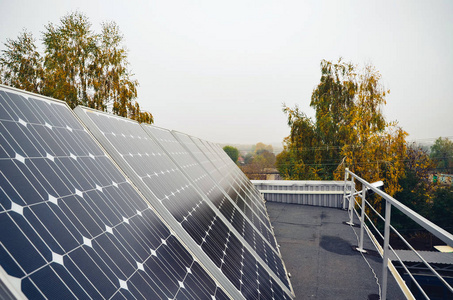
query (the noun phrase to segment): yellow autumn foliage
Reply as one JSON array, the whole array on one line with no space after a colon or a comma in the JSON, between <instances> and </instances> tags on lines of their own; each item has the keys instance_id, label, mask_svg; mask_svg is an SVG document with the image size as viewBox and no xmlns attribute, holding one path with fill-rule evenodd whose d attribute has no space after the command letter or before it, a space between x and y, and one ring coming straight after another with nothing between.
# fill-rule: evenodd
<instances>
[{"instance_id":1,"label":"yellow autumn foliage","mask_svg":"<svg viewBox=\"0 0 453 300\"><path fill-rule=\"evenodd\" d=\"M401 189L397 181L404 175L404 161L406 153L406 132L394 122L386 122L381 109L387 103L385 98L390 91L384 89L380 82L382 76L373 66L369 65L360 70L355 66L340 59L336 64L325 60L321 61L321 81L313 91L311 105L316 110L316 120L309 119L297 106L293 108L285 106L283 110L287 115L291 133L284 141L284 150L277 158L277 165L282 176L286 179L330 179L343 180L345 167L370 182L382 180L385 184L385 189L388 194L393 195Z\"/></svg>"}]
</instances>

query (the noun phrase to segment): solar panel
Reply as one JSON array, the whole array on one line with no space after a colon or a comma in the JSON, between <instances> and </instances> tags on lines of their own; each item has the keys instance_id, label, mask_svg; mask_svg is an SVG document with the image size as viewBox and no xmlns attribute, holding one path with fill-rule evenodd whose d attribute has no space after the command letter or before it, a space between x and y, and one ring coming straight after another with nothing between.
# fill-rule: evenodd
<instances>
[{"instance_id":1,"label":"solar panel","mask_svg":"<svg viewBox=\"0 0 453 300\"><path fill-rule=\"evenodd\" d=\"M154 126L143 126L144 130L157 141L166 152L194 184L206 196L225 218L225 221L233 227L239 235L241 235L267 266L289 287L289 283L286 277L286 272L278 250L273 248L271 243L268 242L258 229L253 226L242 212L231 199L225 191L220 188L204 169L188 151L183 145L179 143L174 135L166 129L159 128ZM266 233L271 236L275 240L270 232Z\"/></svg>"},{"instance_id":2,"label":"solar panel","mask_svg":"<svg viewBox=\"0 0 453 300\"><path fill-rule=\"evenodd\" d=\"M140 190L149 200L159 213L197 257L201 257L209 272L211 266L220 270L225 277L246 299L288 299L292 297L290 288L265 265L261 264L247 246L242 242L243 238L239 236L223 221L223 217L218 215L205 195L187 178L185 174L166 153L141 127L138 123L122 118L79 107L74 110L99 141Z\"/></svg>"},{"instance_id":3,"label":"solar panel","mask_svg":"<svg viewBox=\"0 0 453 300\"><path fill-rule=\"evenodd\" d=\"M0 276L2 289L7 289L1 296L36 299L219 299L237 298L238 294L230 288L233 293L228 295L221 285L183 244L175 232L168 226L128 180L75 116L66 104L32 94L0 86Z\"/></svg>"}]
</instances>

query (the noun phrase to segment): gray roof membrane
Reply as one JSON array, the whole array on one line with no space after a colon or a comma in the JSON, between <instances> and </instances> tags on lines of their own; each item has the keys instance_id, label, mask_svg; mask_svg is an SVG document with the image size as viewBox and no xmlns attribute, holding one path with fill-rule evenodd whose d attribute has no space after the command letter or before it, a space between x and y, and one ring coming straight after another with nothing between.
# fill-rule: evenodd
<instances>
[{"instance_id":1,"label":"gray roof membrane","mask_svg":"<svg viewBox=\"0 0 453 300\"><path fill-rule=\"evenodd\" d=\"M282 255L285 260L287 269L291 276L291 281L296 299L358 299L379 299L380 288L382 275L382 258L376 252L374 246L366 234L365 236L364 249L374 250L362 256L360 252L352 249L358 245L357 239L360 229L343 224L348 218L347 211L333 208L273 202L266 202L267 209ZM406 299L392 275L389 273L388 279L387 299Z\"/></svg>"},{"instance_id":2,"label":"gray roof membrane","mask_svg":"<svg viewBox=\"0 0 453 300\"><path fill-rule=\"evenodd\" d=\"M423 258L423 259L429 263L446 264L453 264L453 253L445 253L433 251L417 251ZM422 262L419 256L411 250L395 250L396 253L390 252L390 259L393 261L398 261L397 254L401 261L406 262Z\"/></svg>"}]
</instances>

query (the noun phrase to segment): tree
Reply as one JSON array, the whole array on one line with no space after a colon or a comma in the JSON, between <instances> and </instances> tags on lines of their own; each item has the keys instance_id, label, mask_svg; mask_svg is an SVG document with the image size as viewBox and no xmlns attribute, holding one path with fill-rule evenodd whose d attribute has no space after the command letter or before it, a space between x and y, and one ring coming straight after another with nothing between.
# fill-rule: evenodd
<instances>
[{"instance_id":1,"label":"tree","mask_svg":"<svg viewBox=\"0 0 453 300\"><path fill-rule=\"evenodd\" d=\"M257 154L259 154L263 152L263 151L267 151L272 153L273 152L273 148L272 145L266 145L263 143L260 142L258 143L252 147L253 152Z\"/></svg>"},{"instance_id":2,"label":"tree","mask_svg":"<svg viewBox=\"0 0 453 300\"><path fill-rule=\"evenodd\" d=\"M41 91L43 74L42 59L37 49L33 35L25 30L18 36L17 40L7 39L5 45L7 50L3 50L0 59L0 64L1 68L0 75L0 83L4 84L35 93L40 93Z\"/></svg>"},{"instance_id":3,"label":"tree","mask_svg":"<svg viewBox=\"0 0 453 300\"><path fill-rule=\"evenodd\" d=\"M275 168L276 158L275 154L266 150L264 150L255 156L260 157L262 157L263 160L262 163L263 168Z\"/></svg>"},{"instance_id":4,"label":"tree","mask_svg":"<svg viewBox=\"0 0 453 300\"><path fill-rule=\"evenodd\" d=\"M266 169L275 168L276 159L273 149L272 145L266 145L262 143L258 143L252 147L253 154L249 152L245 158L245 165L241 167L242 171L247 175L249 179L266 179Z\"/></svg>"},{"instance_id":5,"label":"tree","mask_svg":"<svg viewBox=\"0 0 453 300\"><path fill-rule=\"evenodd\" d=\"M330 164L324 161L325 169L322 169L322 158L319 152L321 145L316 133L316 126L297 106L293 109L288 107L284 107L284 111L288 116L288 124L291 128L291 132L290 136L284 139L284 150L278 155L276 160L278 169L282 177L286 179L295 180L305 179L308 180L331 179L334 168L329 172L328 168ZM321 150L328 150L326 147Z\"/></svg>"},{"instance_id":6,"label":"tree","mask_svg":"<svg viewBox=\"0 0 453 300\"><path fill-rule=\"evenodd\" d=\"M344 62L340 59L336 64L325 60L321 61L321 77L320 82L313 92L310 105L315 109L316 116L314 121L306 116L298 107L292 108L284 106L284 111L288 117L288 124L291 129L290 136L284 140L284 150L277 158L278 167L282 176L287 179L343 179L345 166L370 182L384 180L387 192L392 195L399 190L398 180L404 173L404 160L406 149L405 139L406 133L395 123L387 123L380 109L385 103L385 97L388 92L380 84L381 75L373 66L367 66L359 71L356 66Z\"/></svg>"},{"instance_id":7,"label":"tree","mask_svg":"<svg viewBox=\"0 0 453 300\"><path fill-rule=\"evenodd\" d=\"M244 158L244 164L250 164L252 162L253 158L253 153L247 153Z\"/></svg>"},{"instance_id":8,"label":"tree","mask_svg":"<svg viewBox=\"0 0 453 300\"><path fill-rule=\"evenodd\" d=\"M434 198L435 185L429 180L430 172L433 166L433 163L428 154L428 151L421 146L414 143L407 146L405 165L405 175L399 179L399 184L402 188L393 197L416 212L432 220L432 211L431 209ZM399 229L409 229L420 228L413 221L398 210L394 210L392 213L392 219L394 222L394 226Z\"/></svg>"},{"instance_id":9,"label":"tree","mask_svg":"<svg viewBox=\"0 0 453 300\"><path fill-rule=\"evenodd\" d=\"M434 199L432 209L431 217L427 217L438 225L447 230L451 233L453 233L453 222L452 224L453 216L453 187L444 187L436 189L434 195Z\"/></svg>"},{"instance_id":10,"label":"tree","mask_svg":"<svg viewBox=\"0 0 453 300\"><path fill-rule=\"evenodd\" d=\"M90 83L90 72L97 50L97 37L91 29L91 24L86 16L80 13L75 12L67 15L60 19L60 24L56 25L49 23L44 34L43 40L45 48L45 55L44 66L46 70L46 74L44 84L44 94L54 98L66 101L71 108L75 108L78 105L88 106L92 101L89 91ZM93 106L93 108L99 109L99 107Z\"/></svg>"},{"instance_id":11,"label":"tree","mask_svg":"<svg viewBox=\"0 0 453 300\"><path fill-rule=\"evenodd\" d=\"M453 142L446 138L439 137L431 147L431 152L430 156L432 160L433 160L438 171L448 173L453 173Z\"/></svg>"},{"instance_id":12,"label":"tree","mask_svg":"<svg viewBox=\"0 0 453 300\"><path fill-rule=\"evenodd\" d=\"M94 91L92 102L89 106L104 110L111 106L113 113L136 120L140 122L153 123L153 117L150 113L141 111L138 102L134 101L137 96L137 89L138 83L136 80L132 80L131 75L128 69L127 53L126 49L122 46L123 37L120 32L118 25L114 22L102 23L102 31L98 38L99 44L91 69L92 77L92 83Z\"/></svg>"},{"instance_id":13,"label":"tree","mask_svg":"<svg viewBox=\"0 0 453 300\"><path fill-rule=\"evenodd\" d=\"M16 41L8 40L6 44L7 50L3 51L0 61L1 72L0 80L5 84L66 101L71 108L82 105L136 120L140 122L153 123L153 114L141 110L140 106L136 100L138 81L133 79L128 67L127 52L122 43L123 38L116 23L112 22L102 24L102 31L100 35L93 32L88 18L83 13L75 12L62 17L59 24L48 23L43 34L43 40L45 51L44 60L38 53L31 34L25 32L20 35Z\"/></svg>"},{"instance_id":14,"label":"tree","mask_svg":"<svg viewBox=\"0 0 453 300\"><path fill-rule=\"evenodd\" d=\"M238 149L232 146L226 146L222 148L233 161L235 163L237 163L239 155L239 153Z\"/></svg>"},{"instance_id":15,"label":"tree","mask_svg":"<svg viewBox=\"0 0 453 300\"><path fill-rule=\"evenodd\" d=\"M453 219L453 188L450 186L444 186L433 183L429 178L436 163L431 160L427 150L418 145L412 144L407 146L407 153L405 163L405 176L401 178L399 182L402 189L393 196L402 203L446 230L453 232L451 220ZM398 210L393 210L392 215L393 225L399 229L409 229L408 235L416 231L423 232L423 229L410 219L406 217Z\"/></svg>"},{"instance_id":16,"label":"tree","mask_svg":"<svg viewBox=\"0 0 453 300\"><path fill-rule=\"evenodd\" d=\"M405 165L406 173L413 173L417 180L417 185L427 184L431 184L430 179L429 179L431 171L434 167L434 163L431 159L427 149L421 145L413 143L407 146Z\"/></svg>"}]
</instances>

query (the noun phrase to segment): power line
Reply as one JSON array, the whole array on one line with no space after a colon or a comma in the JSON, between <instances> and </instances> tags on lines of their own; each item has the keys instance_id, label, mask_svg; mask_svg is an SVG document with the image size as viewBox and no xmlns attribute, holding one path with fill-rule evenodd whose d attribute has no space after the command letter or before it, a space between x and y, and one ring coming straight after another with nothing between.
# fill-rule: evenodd
<instances>
[{"instance_id":1,"label":"power line","mask_svg":"<svg viewBox=\"0 0 453 300\"><path fill-rule=\"evenodd\" d=\"M321 145L323 146L305 147L303 145L301 150L296 149L292 150L297 152L306 151L316 151L325 150L327 151L332 150L341 149L345 147L358 148L362 148L366 146L364 145ZM419 139L409 140L405 143L414 143L415 141L430 140L437 140L438 138L449 139L453 139L453 136L445 136L443 137L429 138Z\"/></svg>"},{"instance_id":2,"label":"power line","mask_svg":"<svg viewBox=\"0 0 453 300\"><path fill-rule=\"evenodd\" d=\"M353 166L362 165L371 165L381 163L393 163L400 162L404 163L412 161L411 159L404 159L400 160L394 160L388 161L384 160L364 161L358 161L350 163L349 165L355 165ZM323 159L322 162L318 163L307 161L307 163L303 162L305 166L337 166L341 164L342 163L335 159ZM446 170L451 169L453 169L453 167L434 167L430 168L426 168L429 170L446 169ZM294 164L279 164L282 166L289 166ZM441 158L453 158L453 155L449 156L446 156Z\"/></svg>"},{"instance_id":3,"label":"power line","mask_svg":"<svg viewBox=\"0 0 453 300\"><path fill-rule=\"evenodd\" d=\"M426 141L437 140L438 138L449 139L453 139L453 136L442 136L434 138L429 138L413 139L412 139L407 140L411 142L420 141Z\"/></svg>"}]
</instances>

